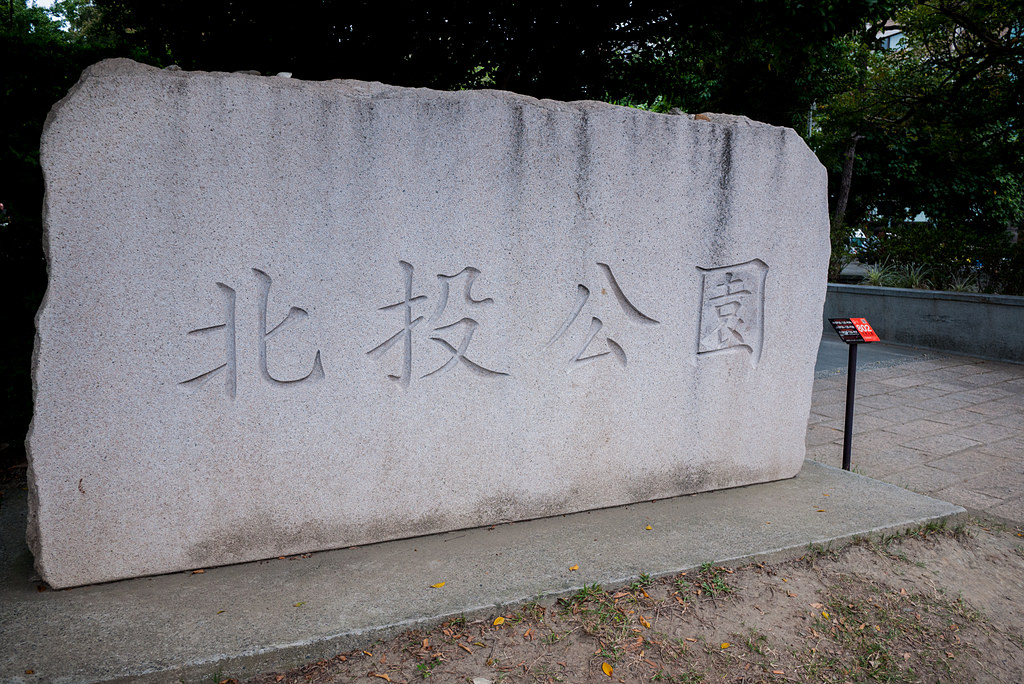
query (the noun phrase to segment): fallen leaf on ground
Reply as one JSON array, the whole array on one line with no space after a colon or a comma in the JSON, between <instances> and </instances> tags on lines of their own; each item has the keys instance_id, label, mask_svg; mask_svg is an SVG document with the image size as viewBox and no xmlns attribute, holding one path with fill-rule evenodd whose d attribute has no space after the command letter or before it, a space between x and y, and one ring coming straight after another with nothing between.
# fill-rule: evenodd
<instances>
[{"instance_id":1,"label":"fallen leaf on ground","mask_svg":"<svg viewBox=\"0 0 1024 684\"><path fill-rule=\"evenodd\" d=\"M695 638L690 638L688 637L684 639L689 642L695 643L698 640Z\"/></svg>"},{"instance_id":2,"label":"fallen leaf on ground","mask_svg":"<svg viewBox=\"0 0 1024 684\"><path fill-rule=\"evenodd\" d=\"M276 677L275 681L278 682L282 681L285 677L284 673Z\"/></svg>"},{"instance_id":3,"label":"fallen leaf on ground","mask_svg":"<svg viewBox=\"0 0 1024 684\"><path fill-rule=\"evenodd\" d=\"M204 574L206 570L202 569L198 569L193 571L192 570L192 574Z\"/></svg>"},{"instance_id":4,"label":"fallen leaf on ground","mask_svg":"<svg viewBox=\"0 0 1024 684\"><path fill-rule=\"evenodd\" d=\"M773 670L772 673L775 674L779 675L783 675L785 674L783 670Z\"/></svg>"},{"instance_id":5,"label":"fallen leaf on ground","mask_svg":"<svg viewBox=\"0 0 1024 684\"><path fill-rule=\"evenodd\" d=\"M465 644L459 643L458 646L462 649L466 651L468 653L472 654L472 650L467 646Z\"/></svg>"},{"instance_id":6,"label":"fallen leaf on ground","mask_svg":"<svg viewBox=\"0 0 1024 684\"><path fill-rule=\"evenodd\" d=\"M298 602L294 604L294 607L301 607L306 602Z\"/></svg>"},{"instance_id":7,"label":"fallen leaf on ground","mask_svg":"<svg viewBox=\"0 0 1024 684\"><path fill-rule=\"evenodd\" d=\"M504 623L505 619L503 616L499 616L494 619L492 625L496 626L500 626Z\"/></svg>"},{"instance_id":8,"label":"fallen leaf on ground","mask_svg":"<svg viewBox=\"0 0 1024 684\"><path fill-rule=\"evenodd\" d=\"M431 588L441 588L445 586L446 582L442 582L444 581L431 585Z\"/></svg>"},{"instance_id":9,"label":"fallen leaf on ground","mask_svg":"<svg viewBox=\"0 0 1024 684\"><path fill-rule=\"evenodd\" d=\"M723 642L721 645L721 649L726 649L730 647L732 645L728 642Z\"/></svg>"},{"instance_id":10,"label":"fallen leaf on ground","mask_svg":"<svg viewBox=\"0 0 1024 684\"><path fill-rule=\"evenodd\" d=\"M823 612L821 613L824 618L829 619L829 613L825 611L821 611Z\"/></svg>"},{"instance_id":11,"label":"fallen leaf on ground","mask_svg":"<svg viewBox=\"0 0 1024 684\"><path fill-rule=\"evenodd\" d=\"M389 676L386 674L379 674L371 672L372 673L368 673L368 676L382 679L389 682L391 681Z\"/></svg>"},{"instance_id":12,"label":"fallen leaf on ground","mask_svg":"<svg viewBox=\"0 0 1024 684\"><path fill-rule=\"evenodd\" d=\"M648 525L644 528L647 530L652 530L652 526L650 525Z\"/></svg>"},{"instance_id":13,"label":"fallen leaf on ground","mask_svg":"<svg viewBox=\"0 0 1024 684\"><path fill-rule=\"evenodd\" d=\"M824 509L817 509L817 512L826 512L826 510Z\"/></svg>"},{"instance_id":14,"label":"fallen leaf on ground","mask_svg":"<svg viewBox=\"0 0 1024 684\"><path fill-rule=\"evenodd\" d=\"M577 571L579 566L578 565L574 565L569 568L570 571Z\"/></svg>"},{"instance_id":15,"label":"fallen leaf on ground","mask_svg":"<svg viewBox=\"0 0 1024 684\"><path fill-rule=\"evenodd\" d=\"M525 640L526 639L532 640L533 638L532 633L532 629L527 629L523 636Z\"/></svg>"},{"instance_id":16,"label":"fallen leaf on ground","mask_svg":"<svg viewBox=\"0 0 1024 684\"><path fill-rule=\"evenodd\" d=\"M647 618L643 616L639 616L639 622L646 628L650 629L651 628L651 624Z\"/></svg>"},{"instance_id":17,"label":"fallen leaf on ground","mask_svg":"<svg viewBox=\"0 0 1024 684\"><path fill-rule=\"evenodd\" d=\"M602 665L602 670L607 677L611 677L614 671L612 666L605 661Z\"/></svg>"}]
</instances>

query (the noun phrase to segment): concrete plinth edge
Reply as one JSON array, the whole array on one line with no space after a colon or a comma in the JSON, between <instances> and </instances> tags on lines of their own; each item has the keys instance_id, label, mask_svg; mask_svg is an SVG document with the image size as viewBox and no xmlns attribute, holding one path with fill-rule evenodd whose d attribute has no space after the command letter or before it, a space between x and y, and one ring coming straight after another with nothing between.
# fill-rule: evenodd
<instances>
[{"instance_id":1,"label":"concrete plinth edge","mask_svg":"<svg viewBox=\"0 0 1024 684\"><path fill-rule=\"evenodd\" d=\"M709 563L738 565L755 561L779 561L801 556L811 545L836 547L856 538L893 534L928 523L965 516L963 508L808 460L794 479L614 508L417 538L290 558L103 584L61 591L39 591L31 576L31 557L24 543L24 505L12 491L3 496L0 583L0 622L6 645L0 658L0 680L11 682L162 682L207 680L211 674L241 678L316 661L455 616L484 617L529 600L554 600L595 582L607 588L633 580L642 574L664 577Z\"/></svg>"}]
</instances>

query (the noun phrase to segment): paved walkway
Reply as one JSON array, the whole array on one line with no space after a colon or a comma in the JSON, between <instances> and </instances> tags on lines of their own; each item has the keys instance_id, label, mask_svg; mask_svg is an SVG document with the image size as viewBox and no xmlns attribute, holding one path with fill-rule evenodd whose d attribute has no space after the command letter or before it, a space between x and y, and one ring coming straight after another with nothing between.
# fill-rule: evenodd
<instances>
[{"instance_id":1,"label":"paved walkway","mask_svg":"<svg viewBox=\"0 0 1024 684\"><path fill-rule=\"evenodd\" d=\"M896 362L888 354L883 362L864 363L864 353L858 366L852 451L853 471L965 507L970 511L1024 523L1024 365L904 350L909 354ZM815 383L807 439L807 457L837 467L841 466L847 376L844 371L827 377L820 369ZM885 351L886 345L878 345L877 353Z\"/></svg>"}]
</instances>

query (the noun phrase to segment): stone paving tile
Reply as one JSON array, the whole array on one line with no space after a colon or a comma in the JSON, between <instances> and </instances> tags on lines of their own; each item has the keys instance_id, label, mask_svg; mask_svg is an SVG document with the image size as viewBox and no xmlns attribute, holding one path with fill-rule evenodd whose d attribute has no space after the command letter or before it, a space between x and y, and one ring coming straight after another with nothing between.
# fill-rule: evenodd
<instances>
[{"instance_id":1,"label":"stone paving tile","mask_svg":"<svg viewBox=\"0 0 1024 684\"><path fill-rule=\"evenodd\" d=\"M845 401L822 404L812 403L812 409L815 413L832 418L841 418L845 416L846 406Z\"/></svg>"},{"instance_id":2,"label":"stone paving tile","mask_svg":"<svg viewBox=\"0 0 1024 684\"><path fill-rule=\"evenodd\" d=\"M926 377L918 374L912 375L905 375L898 377L883 378L877 381L884 385L895 388L910 388L926 384L930 381Z\"/></svg>"},{"instance_id":3,"label":"stone paving tile","mask_svg":"<svg viewBox=\"0 0 1024 684\"><path fill-rule=\"evenodd\" d=\"M1017 498L985 510L991 513L1005 519L1011 520L1020 523L1024 523L1024 498Z\"/></svg>"},{"instance_id":4,"label":"stone paving tile","mask_svg":"<svg viewBox=\"0 0 1024 684\"><path fill-rule=\"evenodd\" d=\"M975 403L965 407L968 410L988 416L1002 416L1020 413L1020 407L1002 400L998 400L981 403Z\"/></svg>"},{"instance_id":5,"label":"stone paving tile","mask_svg":"<svg viewBox=\"0 0 1024 684\"><path fill-rule=\"evenodd\" d=\"M1002 388L1002 385L989 386L965 391L959 391L958 398L965 400L979 403L1006 398L1014 395L1014 393Z\"/></svg>"},{"instance_id":6,"label":"stone paving tile","mask_svg":"<svg viewBox=\"0 0 1024 684\"><path fill-rule=\"evenodd\" d=\"M1016 429L986 422L967 426L958 427L952 434L974 440L983 443L992 443L1015 438L1019 440L1024 438L1024 430Z\"/></svg>"},{"instance_id":7,"label":"stone paving tile","mask_svg":"<svg viewBox=\"0 0 1024 684\"><path fill-rule=\"evenodd\" d=\"M1024 394L1024 377L1020 377L1016 379L1010 380L1000 386L1011 391L1018 393Z\"/></svg>"},{"instance_id":8,"label":"stone paving tile","mask_svg":"<svg viewBox=\"0 0 1024 684\"><path fill-rule=\"evenodd\" d=\"M972 450L928 461L928 466L958 474L965 480L988 472L1005 468L1012 464L1005 458Z\"/></svg>"},{"instance_id":9,"label":"stone paving tile","mask_svg":"<svg viewBox=\"0 0 1024 684\"><path fill-rule=\"evenodd\" d=\"M973 425L982 422L987 422L994 423L1003 417L992 418L962 408L954 411L950 411L943 413L930 413L929 420L946 423L953 427L959 427Z\"/></svg>"},{"instance_id":10,"label":"stone paving tile","mask_svg":"<svg viewBox=\"0 0 1024 684\"><path fill-rule=\"evenodd\" d=\"M920 401L912 402L915 407L938 413L951 411L971 406L971 402L965 401L957 398L957 395L955 393L939 397L934 397Z\"/></svg>"},{"instance_id":11,"label":"stone paving tile","mask_svg":"<svg viewBox=\"0 0 1024 684\"><path fill-rule=\"evenodd\" d=\"M1004 500L966 489L958 482L956 485L932 493L931 495L935 498L962 506L969 509L985 511L1002 504Z\"/></svg>"},{"instance_id":12,"label":"stone paving tile","mask_svg":"<svg viewBox=\"0 0 1024 684\"><path fill-rule=\"evenodd\" d=\"M883 479L891 483L916 492L928 494L945 489L962 480L957 473L942 470L925 465L920 465L888 475Z\"/></svg>"},{"instance_id":13,"label":"stone paving tile","mask_svg":"<svg viewBox=\"0 0 1024 684\"><path fill-rule=\"evenodd\" d=\"M954 453L972 447L981 446L981 442L950 434L937 434L931 436L912 439L901 443L901 446L912 448L937 457Z\"/></svg>"},{"instance_id":14,"label":"stone paving tile","mask_svg":"<svg viewBox=\"0 0 1024 684\"><path fill-rule=\"evenodd\" d=\"M856 435L881 429L893 425L895 422L881 416L884 414L860 414L855 412L853 423L853 433ZM830 418L820 422L820 425L832 428L842 432L845 430L845 418Z\"/></svg>"},{"instance_id":15,"label":"stone paving tile","mask_svg":"<svg viewBox=\"0 0 1024 684\"><path fill-rule=\"evenodd\" d=\"M933 421L937 420L934 413L906 404L901 403L896 405L872 412L870 415L882 417L892 423L904 423L925 418ZM860 411L856 410L856 417L860 418ZM857 403L855 409L861 409L860 403Z\"/></svg>"},{"instance_id":16,"label":"stone paving tile","mask_svg":"<svg viewBox=\"0 0 1024 684\"><path fill-rule=\"evenodd\" d=\"M809 425L814 425L822 422L828 420L834 420L831 417L816 413L812 409L811 413L809 417Z\"/></svg>"},{"instance_id":17,"label":"stone paving tile","mask_svg":"<svg viewBox=\"0 0 1024 684\"><path fill-rule=\"evenodd\" d=\"M953 393L960 393L968 390L972 387L963 383L944 381L938 382L931 382L926 385L927 388L934 390L935 396L942 396Z\"/></svg>"},{"instance_id":18,"label":"stone paving tile","mask_svg":"<svg viewBox=\"0 0 1024 684\"><path fill-rule=\"evenodd\" d=\"M842 438L842 433L831 428L824 427L819 425L809 427L806 439L807 446L816 446L830 443L838 438Z\"/></svg>"},{"instance_id":19,"label":"stone paving tile","mask_svg":"<svg viewBox=\"0 0 1024 684\"><path fill-rule=\"evenodd\" d=\"M947 394L939 395L927 385L897 390L890 393L888 395L903 400L909 403L914 403L931 400L938 398L944 398L948 396L957 396Z\"/></svg>"},{"instance_id":20,"label":"stone paving tile","mask_svg":"<svg viewBox=\"0 0 1024 684\"><path fill-rule=\"evenodd\" d=\"M863 453L872 453L879 452L898 447L898 441L900 437L892 433L881 431L873 431L859 435L855 435L855 439L853 443L853 447ZM842 444L842 435L838 443Z\"/></svg>"},{"instance_id":21,"label":"stone paving tile","mask_svg":"<svg viewBox=\"0 0 1024 684\"><path fill-rule=\"evenodd\" d=\"M963 379L967 383L978 386L982 386L993 385L1017 378L1019 375L1011 372L1000 370L992 371L969 375L965 375Z\"/></svg>"},{"instance_id":22,"label":"stone paving tile","mask_svg":"<svg viewBox=\"0 0 1024 684\"><path fill-rule=\"evenodd\" d=\"M987 455L991 455L1007 459L1013 463L1024 462L1024 444L1019 440L1012 439L991 443L987 443L977 449L979 453L983 453Z\"/></svg>"},{"instance_id":23,"label":"stone paving tile","mask_svg":"<svg viewBox=\"0 0 1024 684\"><path fill-rule=\"evenodd\" d=\"M1018 428L1024 425L1024 411L1020 414L1011 414L987 419L986 422L1013 428Z\"/></svg>"},{"instance_id":24,"label":"stone paving tile","mask_svg":"<svg viewBox=\"0 0 1024 684\"><path fill-rule=\"evenodd\" d=\"M904 363L894 367L867 368L858 373L856 408L852 441L852 465L854 471L992 515L1024 522L1024 365L1006 364L965 357L948 356ZM813 413L809 422L807 457L834 466L841 467L846 378L842 375L815 380Z\"/></svg>"},{"instance_id":25,"label":"stone paving tile","mask_svg":"<svg viewBox=\"0 0 1024 684\"><path fill-rule=\"evenodd\" d=\"M908 406L905 401L887 394L870 395L862 397L858 394L855 400L855 409L865 408L875 410L887 409L900 406Z\"/></svg>"},{"instance_id":26,"label":"stone paving tile","mask_svg":"<svg viewBox=\"0 0 1024 684\"><path fill-rule=\"evenodd\" d=\"M967 489L993 497L1005 500L1024 496L1024 466L1020 467L1011 467L988 472L976 477L964 481L961 486Z\"/></svg>"},{"instance_id":27,"label":"stone paving tile","mask_svg":"<svg viewBox=\"0 0 1024 684\"><path fill-rule=\"evenodd\" d=\"M817 390L816 388L813 392L813 403L816 405L824 405L834 403L845 402L846 396L845 387L841 389Z\"/></svg>"},{"instance_id":28,"label":"stone paving tile","mask_svg":"<svg viewBox=\"0 0 1024 684\"><path fill-rule=\"evenodd\" d=\"M1024 393L1020 394L1015 393L1015 394L1009 396L1002 399L1001 401L1008 404L1012 405L1017 406L1019 410L1024 409ZM1007 386L1005 383L999 387Z\"/></svg>"},{"instance_id":29,"label":"stone paving tile","mask_svg":"<svg viewBox=\"0 0 1024 684\"><path fill-rule=\"evenodd\" d=\"M896 435L900 438L913 438L935 435L950 432L952 427L948 424L926 419L920 419L902 423L898 423L883 429L883 431ZM898 443L904 443L902 439Z\"/></svg>"}]
</instances>

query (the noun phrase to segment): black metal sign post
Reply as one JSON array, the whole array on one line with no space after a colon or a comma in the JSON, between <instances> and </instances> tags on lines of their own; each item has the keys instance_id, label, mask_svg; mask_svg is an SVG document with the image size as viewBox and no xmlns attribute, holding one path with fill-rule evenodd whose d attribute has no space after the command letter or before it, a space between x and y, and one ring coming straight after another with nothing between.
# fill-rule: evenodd
<instances>
[{"instance_id":1,"label":"black metal sign post","mask_svg":"<svg viewBox=\"0 0 1024 684\"><path fill-rule=\"evenodd\" d=\"M851 471L851 458L857 357L858 344L879 341L879 338L865 319L861 318L828 319L839 336L849 347L847 388L845 414L843 456L842 468L847 471Z\"/></svg>"}]
</instances>

